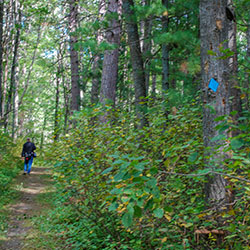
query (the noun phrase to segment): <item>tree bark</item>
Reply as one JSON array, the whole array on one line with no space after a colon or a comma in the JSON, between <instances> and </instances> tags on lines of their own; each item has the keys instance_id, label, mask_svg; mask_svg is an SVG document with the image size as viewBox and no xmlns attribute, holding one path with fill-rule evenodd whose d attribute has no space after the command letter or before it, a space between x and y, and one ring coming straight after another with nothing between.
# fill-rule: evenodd
<instances>
[{"instance_id":1,"label":"tree bark","mask_svg":"<svg viewBox=\"0 0 250 250\"><path fill-rule=\"evenodd\" d=\"M17 85L16 79L17 79L16 75L16 71L18 63L18 52L20 36L21 13L21 9L16 2L17 6L15 6L16 11L15 12L17 16L15 22L15 23L17 27L15 38L14 47L13 57L11 71L10 87L9 91L7 108L7 112L10 112L12 108L13 109L13 113L12 130L12 138L14 138L15 134L15 122L17 114L16 105ZM12 106L11 104L12 102Z\"/></svg>"},{"instance_id":2,"label":"tree bark","mask_svg":"<svg viewBox=\"0 0 250 250\"><path fill-rule=\"evenodd\" d=\"M20 70L19 66L16 66L15 74L14 79L15 77L15 82L13 90L13 101L12 105L13 109L12 116L12 137L15 141L17 137L17 131L18 133L17 127L18 129L19 113L19 104L18 106L19 100L18 90L19 88L19 70ZM17 60L18 62L18 59Z\"/></svg>"},{"instance_id":3,"label":"tree bark","mask_svg":"<svg viewBox=\"0 0 250 250\"><path fill-rule=\"evenodd\" d=\"M68 81L65 81L65 77L63 74L62 79L63 90L64 100L64 106L65 108L64 113L65 111L64 116L64 134L66 134L68 129L68 123L70 111L70 102L69 98L68 93L69 86L65 83Z\"/></svg>"},{"instance_id":4,"label":"tree bark","mask_svg":"<svg viewBox=\"0 0 250 250\"><path fill-rule=\"evenodd\" d=\"M94 57L92 69L93 75L91 91L91 104L93 105L97 104L99 99L99 95L100 83L101 83L100 78L100 65L99 67L100 61L100 55L95 55Z\"/></svg>"},{"instance_id":5,"label":"tree bark","mask_svg":"<svg viewBox=\"0 0 250 250\"><path fill-rule=\"evenodd\" d=\"M3 81L2 82L3 76L3 26L4 8L4 0L0 0L0 118L4 117L3 116L3 109L2 111L3 103L3 89L2 85Z\"/></svg>"},{"instance_id":6,"label":"tree bark","mask_svg":"<svg viewBox=\"0 0 250 250\"><path fill-rule=\"evenodd\" d=\"M154 103L156 96L156 81L157 77L155 73L152 75L152 88L151 97Z\"/></svg>"},{"instance_id":7,"label":"tree bark","mask_svg":"<svg viewBox=\"0 0 250 250\"><path fill-rule=\"evenodd\" d=\"M248 67L248 72L246 72L245 77L245 82L244 86L246 90L246 95L244 99L245 109L249 111L250 111L250 95L249 97L250 91L250 87L249 82L250 76L249 69ZM247 39L247 48L246 59L247 65L250 65L250 16L248 16L247 25L246 37Z\"/></svg>"},{"instance_id":8,"label":"tree bark","mask_svg":"<svg viewBox=\"0 0 250 250\"><path fill-rule=\"evenodd\" d=\"M45 111L44 115L44 119L42 131L40 145L40 149L42 150L43 149L44 139L44 133L46 128L47 122L47 111Z\"/></svg>"},{"instance_id":9,"label":"tree bark","mask_svg":"<svg viewBox=\"0 0 250 250\"><path fill-rule=\"evenodd\" d=\"M77 37L76 32L78 20L78 1L76 0L71 0L69 1L70 9L69 22L70 42L70 51L71 71L71 112L80 110L80 100L79 73L79 54L76 48L75 47L77 43Z\"/></svg>"},{"instance_id":10,"label":"tree bark","mask_svg":"<svg viewBox=\"0 0 250 250\"><path fill-rule=\"evenodd\" d=\"M56 89L55 102L55 115L54 120L55 118L54 123L54 139L56 142L59 138L59 105L60 89L59 91L60 83L60 70L61 70L60 66L58 66L58 70L56 76L56 87L55 85Z\"/></svg>"},{"instance_id":11,"label":"tree bark","mask_svg":"<svg viewBox=\"0 0 250 250\"><path fill-rule=\"evenodd\" d=\"M152 25L152 16L149 16L149 17L145 19L143 26L144 31L143 32L143 37L142 41L143 41L142 45L142 49L144 61L145 76L146 94L148 96L149 85L150 79L150 73L151 55L152 43L151 39ZM144 6L150 6L150 0L143 0L144 4Z\"/></svg>"},{"instance_id":12,"label":"tree bark","mask_svg":"<svg viewBox=\"0 0 250 250\"><path fill-rule=\"evenodd\" d=\"M147 109L146 90L144 65L143 61L142 54L140 47L138 28L134 11L134 4L133 0L123 0L123 10L125 17L126 27L128 36L128 40L130 49L131 60L133 73L135 93L135 103L136 107L137 117L140 122L139 128L144 128L142 127L148 126L147 113Z\"/></svg>"},{"instance_id":13,"label":"tree bark","mask_svg":"<svg viewBox=\"0 0 250 250\"><path fill-rule=\"evenodd\" d=\"M22 105L23 99L26 93L29 86L29 84L31 73L33 69L33 66L35 61L38 48L40 42L41 34L41 26L39 26L37 32L37 39L35 48L33 54L30 66L29 67L28 74L24 85L24 89L22 94L20 98L19 105L20 107L21 103Z\"/></svg>"},{"instance_id":14,"label":"tree bark","mask_svg":"<svg viewBox=\"0 0 250 250\"><path fill-rule=\"evenodd\" d=\"M93 64L92 68L93 76L91 91L91 104L93 105L98 103L99 98L100 84L101 86L100 75L100 70L101 58L99 52L97 52L94 56ZM106 1L104 0L100 0L99 4L99 8L98 12L99 16L98 21L102 22L104 18L104 16L106 12ZM96 37L98 45L103 41L103 36L101 31L97 31Z\"/></svg>"},{"instance_id":15,"label":"tree bark","mask_svg":"<svg viewBox=\"0 0 250 250\"><path fill-rule=\"evenodd\" d=\"M236 40L237 30L236 17L234 13L233 2L233 0L227 0L227 11L231 11L232 15L233 15L233 19L231 20L228 19L228 46L230 50L234 53L233 55L229 57L229 70L230 68L229 84L231 87L230 91L231 103L231 111L237 111L237 113L233 115L232 115L234 123L237 125L238 123L238 119L240 116L242 112L242 105L240 96L240 92L237 75L238 73L237 49L237 44ZM235 129L232 133L233 136L235 136L239 133Z\"/></svg>"},{"instance_id":16,"label":"tree bark","mask_svg":"<svg viewBox=\"0 0 250 250\"><path fill-rule=\"evenodd\" d=\"M163 45L162 43L162 71L163 69L162 76L162 89L163 97L169 88L169 53L168 44L164 43ZM168 27L169 21L168 14L169 13L165 12L162 17L162 31L163 33L168 32ZM169 1L170 0L162 0L162 5L168 9Z\"/></svg>"},{"instance_id":17,"label":"tree bark","mask_svg":"<svg viewBox=\"0 0 250 250\"><path fill-rule=\"evenodd\" d=\"M228 156L223 151L223 141L218 140L216 141L210 140L214 137L219 135L218 131L215 127L221 123L214 118L230 114L231 109L229 100L230 94L230 77L232 77L230 70L228 58L220 59L217 58L225 55L221 51L228 48L229 21L226 15L227 0L200 0L200 21L201 43L201 66L202 70L203 108L203 135L205 148L209 148L206 152L206 167L215 171L218 168L223 168L223 159ZM220 212L229 202L230 198L226 190L227 182L221 175L213 175L208 178L205 188L206 199L208 206ZM208 88L208 84L212 77L220 84L216 92L214 92ZM224 132L225 136L227 136L227 131Z\"/></svg>"},{"instance_id":18,"label":"tree bark","mask_svg":"<svg viewBox=\"0 0 250 250\"><path fill-rule=\"evenodd\" d=\"M109 23L109 27L106 34L106 40L110 46L114 46L115 48L110 50L106 50L104 54L103 66L102 73L102 78L100 94L100 101L103 105L110 104L114 107L115 106L116 92L116 87L118 76L118 63L119 53L120 35L121 31L119 18L120 6L119 1L115 0L110 0L108 4L108 12L107 10L108 15L116 16L111 19ZM108 122L107 113L100 117L101 122L106 123Z\"/></svg>"},{"instance_id":19,"label":"tree bark","mask_svg":"<svg viewBox=\"0 0 250 250\"><path fill-rule=\"evenodd\" d=\"M5 64L3 78L2 100L2 113L4 118L5 128L6 126L6 116L4 116L6 112L7 106L6 102L7 96L7 86L8 76L9 60L9 56L10 52L12 49L10 42L11 41L13 41L13 32L11 32L11 28L9 27L13 26L12 23L14 22L11 18L11 17L10 13L13 12L11 2L9 2L7 6L7 4L3 7L5 7L4 11L6 18L5 17L4 29L3 46L4 52Z\"/></svg>"}]
</instances>

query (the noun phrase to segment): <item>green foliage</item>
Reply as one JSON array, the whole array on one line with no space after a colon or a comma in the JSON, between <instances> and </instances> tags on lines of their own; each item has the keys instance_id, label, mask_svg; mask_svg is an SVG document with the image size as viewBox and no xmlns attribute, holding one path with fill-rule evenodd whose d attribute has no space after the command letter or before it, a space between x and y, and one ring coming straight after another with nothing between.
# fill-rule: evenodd
<instances>
[{"instance_id":1,"label":"green foliage","mask_svg":"<svg viewBox=\"0 0 250 250\"><path fill-rule=\"evenodd\" d=\"M168 173L180 172L184 174L195 172L202 167L202 141L200 135L194 132L201 129L200 116L200 110L189 104L179 109L177 115L169 115L169 120L165 122L161 104L150 111L152 116L151 127L138 132L131 127L131 115L124 112L121 114L117 113L117 125L102 127L89 124L87 119L101 113L100 108L82 110L82 114L78 116L81 120L73 136L65 136L65 140L52 149L53 153L49 159L55 159L55 155L61 159L55 162L54 175L60 189L57 210L52 212L51 220L46 230L64 231L63 235L73 249L81 248L96 249L128 249L152 249L157 247L168 249L171 244L176 249L182 249L183 240L181 236L184 228L190 228L190 235L196 221L191 214L202 212L202 186L198 183L204 177L195 179L173 175ZM59 214L60 223L54 219L55 214ZM190 243L195 244L192 239ZM176 232L175 236L172 232Z\"/></svg>"},{"instance_id":2,"label":"green foliage","mask_svg":"<svg viewBox=\"0 0 250 250\"><path fill-rule=\"evenodd\" d=\"M162 105L156 106L150 110L151 126L140 131L134 129L132 125L131 114L119 110L115 113L116 121L113 125L102 126L95 124L91 118L101 115L102 111L99 107L85 109L77 114L78 125L73 134L67 136L59 143L49 149L48 161L55 161L54 176L57 183L57 190L56 209L51 211L46 223L41 226L41 230L55 234L59 241L74 249L158 249L197 249L201 246L209 246L215 249L216 241L214 234L208 239L202 235L198 243L194 236L198 228L214 229L217 223L212 211L206 210L204 205L203 186L209 173L209 169L204 168L201 123L201 111L197 106L196 99L194 102L177 107L177 113L169 114L167 121L162 111ZM225 160L223 173L218 167L218 173L227 175L230 179L228 190L232 189L239 198L232 209L220 215L228 221L222 229L228 232L224 239L224 246L234 249L243 248L247 244L246 240L250 232L249 221L246 208L249 204L248 193L248 183L244 182L249 174L249 117L247 113L243 122L237 126L233 124L230 117L218 117L217 120L222 122L217 129L222 133L225 129L240 130L240 134L229 141L227 137L214 138L214 140L226 141L225 152L232 153L232 158Z\"/></svg>"},{"instance_id":3,"label":"green foliage","mask_svg":"<svg viewBox=\"0 0 250 250\"><path fill-rule=\"evenodd\" d=\"M17 173L20 169L20 157L18 157L15 151L17 149L16 146L9 137L1 132L0 133L0 193L2 193L8 189L11 182L13 178ZM17 153L20 154L20 152Z\"/></svg>"},{"instance_id":4,"label":"green foliage","mask_svg":"<svg viewBox=\"0 0 250 250\"><path fill-rule=\"evenodd\" d=\"M9 136L5 134L0 131L0 233L4 231L5 230L7 225L6 220L6 216L4 210L4 206L12 197L13 199L13 194L11 190L10 191L10 186L13 179L18 173L20 170L22 166L20 159L17 155L17 146L14 144ZM20 154L19 150L18 154Z\"/></svg>"}]
</instances>

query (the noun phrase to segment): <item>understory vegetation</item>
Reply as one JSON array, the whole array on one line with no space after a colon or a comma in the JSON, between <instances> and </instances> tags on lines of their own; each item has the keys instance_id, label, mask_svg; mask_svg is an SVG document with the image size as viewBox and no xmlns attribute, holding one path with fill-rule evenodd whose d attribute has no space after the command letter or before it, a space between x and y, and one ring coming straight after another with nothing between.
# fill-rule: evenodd
<instances>
[{"instance_id":1,"label":"understory vegetation","mask_svg":"<svg viewBox=\"0 0 250 250\"><path fill-rule=\"evenodd\" d=\"M18 146L14 144L11 138L7 135L1 132L0 133L0 192L1 196L0 203L0 233L5 230L7 226L6 215L4 212L4 207L9 201L13 199L13 192L10 188L14 178L19 173L22 166L20 159L20 158L17 154L18 149L17 151Z\"/></svg>"},{"instance_id":2,"label":"understory vegetation","mask_svg":"<svg viewBox=\"0 0 250 250\"><path fill-rule=\"evenodd\" d=\"M201 115L198 98L194 98L191 103L187 103L172 110L167 119L164 106L159 105L150 110L151 126L142 130L135 130L132 122L130 113L115 112L116 123L102 126L93 122L93 117L102 113L101 108L86 109L78 113L78 125L73 134L65 136L63 140L49 148L46 154L47 164L54 163L53 171L57 189L54 209L37 221L41 231L56 236L69 249L205 249L248 249L250 232L249 201L250 183L248 179L249 175L250 137L249 112L242 116L238 125L233 125L230 117L218 117L222 122L218 129L220 134L214 140L220 140L223 145L226 140L225 153L231 154L231 158L225 159L223 165L215 169L204 168ZM228 181L227 192L231 192L235 199L226 211L219 214L210 209L206 209L204 193L204 185L210 172L223 175ZM224 137L223 132L226 129L242 131L239 135L230 139ZM217 224L219 217L223 218L225 224L218 229ZM219 239L222 234L223 239L222 248L217 248Z\"/></svg>"}]
</instances>

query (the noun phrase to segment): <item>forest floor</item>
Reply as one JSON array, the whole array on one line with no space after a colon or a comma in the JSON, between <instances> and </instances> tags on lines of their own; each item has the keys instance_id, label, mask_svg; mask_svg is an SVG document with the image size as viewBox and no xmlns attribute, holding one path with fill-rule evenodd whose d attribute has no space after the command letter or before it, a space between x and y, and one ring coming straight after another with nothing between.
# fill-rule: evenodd
<instances>
[{"instance_id":1,"label":"forest floor","mask_svg":"<svg viewBox=\"0 0 250 250\"><path fill-rule=\"evenodd\" d=\"M17 194L17 198L15 198L13 202L7 206L8 216L8 229L5 236L0 238L0 250L24 250L39 249L34 243L33 239L37 238L37 231L33 225L33 221L34 217L40 216L44 211L48 210L50 206L49 202L44 199L44 197L50 197L49 193L53 192L52 183L48 169L41 167L33 167L30 175L24 175L20 174L13 185L13 188Z\"/></svg>"}]
</instances>

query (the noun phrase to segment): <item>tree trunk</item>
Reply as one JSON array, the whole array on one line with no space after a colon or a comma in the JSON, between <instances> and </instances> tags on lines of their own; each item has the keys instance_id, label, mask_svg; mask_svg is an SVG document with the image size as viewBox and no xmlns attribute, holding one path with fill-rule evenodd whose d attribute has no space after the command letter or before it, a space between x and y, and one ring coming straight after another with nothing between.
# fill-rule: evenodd
<instances>
[{"instance_id":1,"label":"tree trunk","mask_svg":"<svg viewBox=\"0 0 250 250\"><path fill-rule=\"evenodd\" d=\"M102 78L100 94L100 101L104 106L109 103L113 106L115 106L116 91L116 87L118 76L118 63L119 53L120 35L121 31L119 18L120 6L119 1L115 0L110 0L108 4L108 9L107 14L114 16L116 13L116 17L112 18L109 23L109 27L106 34L106 39L110 46L114 46L115 48L111 50L105 50L104 57L102 73ZM101 122L107 123L108 119L107 118L107 114L100 117Z\"/></svg>"},{"instance_id":2,"label":"tree trunk","mask_svg":"<svg viewBox=\"0 0 250 250\"><path fill-rule=\"evenodd\" d=\"M7 87L8 75L9 59L9 52L8 48L6 48L5 55L6 60L5 62L6 64L4 70L3 82L2 99L3 99L2 102L2 112L4 119L5 127L6 125L6 118L7 118L5 114L6 114L7 106L6 102L7 96Z\"/></svg>"},{"instance_id":3,"label":"tree trunk","mask_svg":"<svg viewBox=\"0 0 250 250\"><path fill-rule=\"evenodd\" d=\"M3 25L4 7L4 0L0 0L0 118L4 117L3 116L3 109L2 111L3 103L3 91L2 82L3 76Z\"/></svg>"},{"instance_id":4,"label":"tree trunk","mask_svg":"<svg viewBox=\"0 0 250 250\"><path fill-rule=\"evenodd\" d=\"M95 104L98 103L99 98L100 84L101 86L100 75L100 64L101 58L99 52L97 52L95 56L94 54L93 66L92 67L93 77L91 91L91 104ZM106 4L105 0L100 0L99 5L99 12L98 10L99 16L98 20L101 22L103 21L105 13L106 13ZM96 37L98 45L103 41L103 36L101 31L97 31Z\"/></svg>"},{"instance_id":5,"label":"tree trunk","mask_svg":"<svg viewBox=\"0 0 250 250\"><path fill-rule=\"evenodd\" d=\"M19 66L16 66L15 76L15 82L13 92L13 100L12 107L13 105L12 120L12 137L15 141L17 137L17 135L18 129L17 131L18 126L19 122L18 124L19 107L18 102L19 104L19 97L18 93L19 85L19 70L20 70ZM17 60L18 62L18 59Z\"/></svg>"},{"instance_id":6,"label":"tree trunk","mask_svg":"<svg viewBox=\"0 0 250 250\"><path fill-rule=\"evenodd\" d=\"M24 111L20 112L19 113L19 119L18 123L19 121L18 128L18 135L19 137L23 137L24 127L25 113Z\"/></svg>"},{"instance_id":7,"label":"tree trunk","mask_svg":"<svg viewBox=\"0 0 250 250\"><path fill-rule=\"evenodd\" d=\"M133 0L123 0L123 11L125 16L126 22L126 26L130 51L132 67L134 80L135 96L135 103L136 107L137 117L140 122L139 128L143 128L144 126L148 126L147 113L146 87L145 82L145 70L144 72L142 53L140 47L138 28L134 11L134 4Z\"/></svg>"},{"instance_id":8,"label":"tree trunk","mask_svg":"<svg viewBox=\"0 0 250 250\"><path fill-rule=\"evenodd\" d=\"M99 67L100 61L100 55L95 55L94 57L92 69L93 75L92 85L91 90L91 104L93 104L93 105L98 103L99 96L100 82L101 84L100 77L100 65Z\"/></svg>"},{"instance_id":9,"label":"tree trunk","mask_svg":"<svg viewBox=\"0 0 250 250\"><path fill-rule=\"evenodd\" d=\"M69 1L70 5L69 25L70 39L70 52L71 72L71 112L80 110L80 96L79 77L79 57L78 52L75 47L78 39L77 38L76 32L78 20L78 1L76 0L71 0Z\"/></svg>"},{"instance_id":10,"label":"tree trunk","mask_svg":"<svg viewBox=\"0 0 250 250\"><path fill-rule=\"evenodd\" d=\"M54 139L56 142L59 138L59 101L60 89L59 91L60 83L60 71L61 69L59 65L58 67L58 71L56 75L56 88L55 105L55 112L54 129Z\"/></svg>"},{"instance_id":11,"label":"tree trunk","mask_svg":"<svg viewBox=\"0 0 250 250\"><path fill-rule=\"evenodd\" d=\"M230 94L230 78L232 77L229 66L229 58L220 59L216 58L224 55L221 50L228 48L229 21L226 15L227 0L201 0L200 5L200 21L201 43L201 57L203 100L203 128L204 144L207 149L209 147L205 154L207 159L205 164L207 168L215 171L219 168L223 168L223 161L225 157L227 157L223 151L223 141L213 141L211 139L219 134L215 127L221 123L214 118L230 114L231 109L229 100ZM230 198L226 190L227 182L220 174L209 177L205 186L206 198L208 206L218 211L220 211L228 205ZM216 92L208 88L208 84L212 77L220 84ZM224 135L227 135L226 130Z\"/></svg>"},{"instance_id":12,"label":"tree trunk","mask_svg":"<svg viewBox=\"0 0 250 250\"><path fill-rule=\"evenodd\" d=\"M144 28L143 34L144 34L142 41L143 41L142 49L144 61L145 76L146 94L148 96L149 85L150 77L150 73L151 55L152 43L151 39L152 23L152 16L149 16L144 22L143 28ZM143 0L145 6L150 6L150 0Z\"/></svg>"},{"instance_id":13,"label":"tree trunk","mask_svg":"<svg viewBox=\"0 0 250 250\"><path fill-rule=\"evenodd\" d=\"M13 109L13 113L12 132L12 138L14 138L15 134L15 124L16 116L19 115L15 112L17 112L15 105L16 103L17 85L16 78L17 80L16 73L17 75L16 71L18 62L18 53L20 34L21 14L21 10L20 5L19 7L17 3L17 7L16 5L15 8L18 12L15 14L17 15L15 23L17 27L15 38L14 47L13 57L11 71L10 87L9 91L7 108L7 112L11 112L12 108ZM11 106L11 102L12 100L12 104Z\"/></svg>"},{"instance_id":14,"label":"tree trunk","mask_svg":"<svg viewBox=\"0 0 250 250\"><path fill-rule=\"evenodd\" d=\"M152 89L151 96L153 103L155 101L156 95L156 83L157 77L155 73L152 75Z\"/></svg>"},{"instance_id":15,"label":"tree trunk","mask_svg":"<svg viewBox=\"0 0 250 250\"><path fill-rule=\"evenodd\" d=\"M46 128L47 122L47 111L45 111L44 115L44 119L42 131L40 145L40 149L42 150L43 149L44 139L44 133Z\"/></svg>"},{"instance_id":16,"label":"tree trunk","mask_svg":"<svg viewBox=\"0 0 250 250\"><path fill-rule=\"evenodd\" d=\"M4 117L4 124L6 128L6 117L5 115L7 107L6 101L7 97L7 86L8 76L9 60L9 56L11 49L10 41L14 40L13 39L12 37L13 32L11 32L11 28L9 27L13 26L13 21L11 18L10 12L13 12L11 8L11 4L9 1L8 5L3 6L5 7L4 11L6 18L5 17L4 30L3 44L5 63L4 72L3 76L2 103L2 113Z\"/></svg>"},{"instance_id":17,"label":"tree trunk","mask_svg":"<svg viewBox=\"0 0 250 250\"><path fill-rule=\"evenodd\" d=\"M250 76L249 71L249 67L248 69L248 73L246 69L245 80L245 86L244 86L246 90L246 95L244 99L245 109L249 111L250 111L250 93L250 89L249 80ZM246 60L248 66L250 63L250 16L248 16L247 25L246 38L247 36L247 47Z\"/></svg>"},{"instance_id":18,"label":"tree trunk","mask_svg":"<svg viewBox=\"0 0 250 250\"><path fill-rule=\"evenodd\" d=\"M237 125L238 123L238 118L240 117L242 110L242 105L240 97L240 92L237 75L238 73L237 51L237 44L236 39L237 31L236 18L234 13L233 4L233 0L227 0L227 9L228 13L230 11L232 15L233 20L228 20L228 46L230 50L234 53L233 55L229 57L229 67L230 71L229 80L229 84L231 87L230 92L231 102L231 111L237 111L237 114L232 115L234 123ZM233 131L232 135L235 136L238 134L238 131Z\"/></svg>"},{"instance_id":19,"label":"tree trunk","mask_svg":"<svg viewBox=\"0 0 250 250\"><path fill-rule=\"evenodd\" d=\"M63 75L62 82L64 90L64 105L65 109L64 118L64 136L67 132L68 128L68 123L70 111L69 106L69 98L67 92L68 92L68 88L66 84L65 83L65 78Z\"/></svg>"},{"instance_id":20,"label":"tree trunk","mask_svg":"<svg viewBox=\"0 0 250 250\"><path fill-rule=\"evenodd\" d=\"M70 111L70 102L68 93L70 88L68 85L69 85L67 80L68 80L67 78L65 82L65 76L64 72L63 65L61 66L63 68L61 69L62 75L62 84L63 88L64 104L65 109L64 112L64 136L67 132L68 128L68 123Z\"/></svg>"},{"instance_id":21,"label":"tree trunk","mask_svg":"<svg viewBox=\"0 0 250 250\"><path fill-rule=\"evenodd\" d=\"M21 105L24 97L26 93L29 86L29 84L31 73L33 69L33 66L35 61L38 48L40 42L41 34L41 26L39 25L37 32L37 39L35 48L33 54L31 62L26 80L25 79L24 89L19 102L19 106Z\"/></svg>"},{"instance_id":22,"label":"tree trunk","mask_svg":"<svg viewBox=\"0 0 250 250\"><path fill-rule=\"evenodd\" d=\"M168 44L164 43L163 45L162 43L162 71L163 69L162 76L162 89L163 97L169 88L169 53ZM163 33L168 32L168 25L169 23L168 12L164 12L162 18L162 31ZM169 0L162 0L162 5L168 9Z\"/></svg>"}]
</instances>

